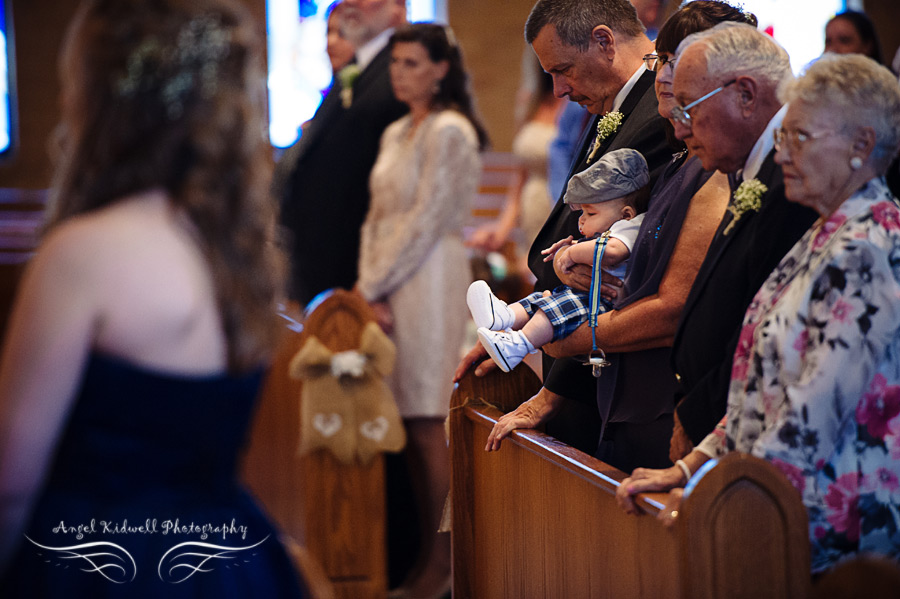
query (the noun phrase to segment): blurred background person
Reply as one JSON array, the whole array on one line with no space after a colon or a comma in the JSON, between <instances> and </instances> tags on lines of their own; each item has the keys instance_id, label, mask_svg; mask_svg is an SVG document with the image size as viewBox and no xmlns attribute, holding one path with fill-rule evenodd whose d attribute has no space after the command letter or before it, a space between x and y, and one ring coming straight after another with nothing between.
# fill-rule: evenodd
<instances>
[{"instance_id":1,"label":"blurred background person","mask_svg":"<svg viewBox=\"0 0 900 599\"><path fill-rule=\"evenodd\" d=\"M276 207L268 193L272 151L265 136L265 75L262 62L265 47L253 20L240 3L229 0L94 0L83 3L70 27L58 62L62 87L62 118L47 233L21 284L0 362L0 567L3 597L301 597L299 582L271 524L240 485L235 471L266 361L276 341L275 304L283 292L283 258L275 247ZM239 569L217 564L180 582L185 566L156 569L167 552L181 542L200 555L233 547L245 561ZM161 534L166 522L186 525L235 523L246 534ZM155 533L111 535L102 529L149 524L159 523ZM96 531L79 538L73 528L97 521ZM212 551L199 545L203 540L224 546ZM96 548L72 546L105 542Z\"/></svg>"},{"instance_id":2,"label":"blurred background person","mask_svg":"<svg viewBox=\"0 0 900 599\"><path fill-rule=\"evenodd\" d=\"M647 35L651 40L655 40L661 26L666 19L666 10L669 0L630 0L637 12L638 18L645 27Z\"/></svg>"},{"instance_id":3,"label":"blurred background person","mask_svg":"<svg viewBox=\"0 0 900 599\"><path fill-rule=\"evenodd\" d=\"M277 167L273 187L274 193L282 200L281 222L286 232L290 260L289 297L304 306L321 292L335 287L351 289L356 282L359 252L359 232L369 206L368 178L378 152L378 144L384 129L407 111L407 107L393 98L388 71L390 57L387 42L394 29L407 21L405 0L342 0L340 12L342 36L354 45L358 74L345 81L336 81L298 142L286 150ZM322 260L322 248L330 248L328 260Z\"/></svg>"},{"instance_id":4,"label":"blurred background person","mask_svg":"<svg viewBox=\"0 0 900 599\"><path fill-rule=\"evenodd\" d=\"M450 30L438 25L419 23L397 30L390 39L390 80L395 97L409 108L410 113L386 128L370 181L372 202L361 231L359 274L356 290L373 306L381 326L389 333L397 348L397 361L389 382L407 429L409 471L420 517L421 540L419 562L392 597L440 597L450 589L450 535L437 533L450 482L450 457L443 425L447 415L452 388L451 377L463 344L467 311L465 296L472 277L462 231L477 189L481 168L479 152L487 146L487 134L475 115L459 48Z\"/></svg>"},{"instance_id":5,"label":"blurred background person","mask_svg":"<svg viewBox=\"0 0 900 599\"><path fill-rule=\"evenodd\" d=\"M341 30L343 8L341 2L339 1L333 3L327 10L327 35L326 50L331 66L333 75L337 76L338 72L352 61L355 52L355 48L352 42L344 36Z\"/></svg>"},{"instance_id":6,"label":"blurred background person","mask_svg":"<svg viewBox=\"0 0 900 599\"><path fill-rule=\"evenodd\" d=\"M858 11L848 10L836 15L826 24L825 35L824 52L839 54L857 53L869 57L879 64L883 63L880 43L873 23L866 13Z\"/></svg>"},{"instance_id":7,"label":"blurred background person","mask_svg":"<svg viewBox=\"0 0 900 599\"><path fill-rule=\"evenodd\" d=\"M535 85L526 102L527 107L524 121L513 140L512 151L518 165L505 201L497 220L481 227L473 233L469 240L469 246L488 252L501 250L506 242L511 239L516 228L520 229L522 235L518 240L519 253L523 262L521 270L527 271L524 256L546 219L553 204L548 183L548 160L549 146L557 134L557 121L564 101L555 97L553 93L552 77L543 71L529 48L529 66L535 70L534 77Z\"/></svg>"}]
</instances>

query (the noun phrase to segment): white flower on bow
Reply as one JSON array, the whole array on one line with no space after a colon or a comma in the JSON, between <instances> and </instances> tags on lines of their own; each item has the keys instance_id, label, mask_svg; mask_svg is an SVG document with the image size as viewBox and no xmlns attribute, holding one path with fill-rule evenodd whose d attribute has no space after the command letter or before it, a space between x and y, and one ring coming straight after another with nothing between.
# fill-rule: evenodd
<instances>
[{"instance_id":1,"label":"white flower on bow","mask_svg":"<svg viewBox=\"0 0 900 599\"><path fill-rule=\"evenodd\" d=\"M727 235L745 212L752 211L758 211L761 206L761 197L768 191L768 187L755 178L743 181L735 191L733 195L733 200L729 204L728 211L732 213L733 218L724 231L722 235Z\"/></svg>"},{"instance_id":2,"label":"white flower on bow","mask_svg":"<svg viewBox=\"0 0 900 599\"><path fill-rule=\"evenodd\" d=\"M364 374L367 358L362 354L354 350L335 353L331 359L331 374L336 378L346 375L356 378L360 377Z\"/></svg>"},{"instance_id":3,"label":"white flower on bow","mask_svg":"<svg viewBox=\"0 0 900 599\"><path fill-rule=\"evenodd\" d=\"M605 114L600 120L597 125L597 134L592 144L587 163L589 164L595 157L603 141L612 134L616 132L621 123L624 116L620 111L613 111Z\"/></svg>"},{"instance_id":4,"label":"white flower on bow","mask_svg":"<svg viewBox=\"0 0 900 599\"><path fill-rule=\"evenodd\" d=\"M361 70L355 62L342 68L337 75L342 87L341 92L341 98L344 109L351 106L353 98L353 85L360 74Z\"/></svg>"}]
</instances>

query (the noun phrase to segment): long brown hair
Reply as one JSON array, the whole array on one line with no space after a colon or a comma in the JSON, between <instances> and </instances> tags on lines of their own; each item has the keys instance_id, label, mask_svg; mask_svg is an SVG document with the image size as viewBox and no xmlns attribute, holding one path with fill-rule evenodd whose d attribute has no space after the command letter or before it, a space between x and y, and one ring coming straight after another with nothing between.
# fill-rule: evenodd
<instances>
[{"instance_id":1,"label":"long brown hair","mask_svg":"<svg viewBox=\"0 0 900 599\"><path fill-rule=\"evenodd\" d=\"M414 23L397 29L392 35L389 42L391 49L397 43L418 43L423 46L432 62L447 61L449 66L447 74L439 83L438 90L434 100L436 106L453 109L463 114L471 123L477 134L480 150L486 149L489 144L489 138L485 128L477 116L472 95L469 88L469 79L463 63L461 51L455 38L447 27L430 23Z\"/></svg>"},{"instance_id":2,"label":"long brown hair","mask_svg":"<svg viewBox=\"0 0 900 599\"><path fill-rule=\"evenodd\" d=\"M189 216L197 242L211 269L228 349L229 371L243 371L255 365L271 348L275 336L273 310L275 297L282 292L283 258L275 246L276 206L267 193L272 164L265 132L265 94L261 36L243 7L232 0L88 0L80 9L70 29L60 59L60 75L64 82L63 117L58 134L58 150L48 229L73 216L112 204L131 194L157 188L167 190L173 205Z\"/></svg>"}]
</instances>

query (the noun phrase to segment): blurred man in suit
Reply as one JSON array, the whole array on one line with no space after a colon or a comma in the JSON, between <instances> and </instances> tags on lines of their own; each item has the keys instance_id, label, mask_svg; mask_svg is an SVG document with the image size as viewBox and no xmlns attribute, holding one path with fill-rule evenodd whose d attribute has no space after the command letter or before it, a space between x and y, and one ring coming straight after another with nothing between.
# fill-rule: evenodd
<instances>
[{"instance_id":1,"label":"blurred man in suit","mask_svg":"<svg viewBox=\"0 0 900 599\"><path fill-rule=\"evenodd\" d=\"M405 0L343 0L342 5L341 32L356 48L355 60L340 72L327 96L297 143L285 152L276 172L276 191L282 198L282 222L289 234L287 246L290 252L290 298L305 305L322 291L336 287L351 289L356 281L360 228L369 207L368 177L377 155L381 135L386 126L406 113L406 107L393 97L389 77L390 54L387 44L392 32L406 21Z\"/></svg>"}]
</instances>

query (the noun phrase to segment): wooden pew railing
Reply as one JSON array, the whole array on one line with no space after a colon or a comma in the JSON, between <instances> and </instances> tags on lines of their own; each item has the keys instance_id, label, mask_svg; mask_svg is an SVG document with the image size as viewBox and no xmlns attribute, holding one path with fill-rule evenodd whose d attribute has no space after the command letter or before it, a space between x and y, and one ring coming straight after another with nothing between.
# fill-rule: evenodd
<instances>
[{"instance_id":1,"label":"wooden pew railing","mask_svg":"<svg viewBox=\"0 0 900 599\"><path fill-rule=\"evenodd\" d=\"M321 450L299 457L301 381L291 379L288 374L289 363L309 335L314 335L334 352L359 348L361 329L375 317L368 306L359 296L338 290L309 314L300 333L286 327L285 336L274 358L269 376L264 384L244 463L243 478L284 533L306 550L324 572L337 599L384 599L387 593L384 457L376 456L368 466L342 464L330 453Z\"/></svg>"},{"instance_id":2,"label":"wooden pew railing","mask_svg":"<svg viewBox=\"0 0 900 599\"><path fill-rule=\"evenodd\" d=\"M496 372L481 379L470 374L460 382L451 399L450 438L453 471L451 488L454 599L631 597L699 599L706 598L805 598L810 589L809 552L806 512L795 489L771 464L739 453L725 458L701 479L683 505L674 527L666 528L655 517L665 502L666 494L646 494L637 499L645 515L629 517L615 504L615 490L625 474L534 429L514 432L497 453L483 450L495 420L535 393L541 385L534 373L521 366L508 375Z\"/></svg>"}]
</instances>

